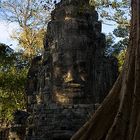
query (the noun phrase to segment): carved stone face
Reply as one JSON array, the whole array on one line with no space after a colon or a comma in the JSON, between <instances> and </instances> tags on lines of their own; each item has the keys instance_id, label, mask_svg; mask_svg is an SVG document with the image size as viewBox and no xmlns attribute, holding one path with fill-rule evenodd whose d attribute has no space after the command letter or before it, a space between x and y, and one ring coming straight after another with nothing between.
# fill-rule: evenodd
<instances>
[{"instance_id":1,"label":"carved stone face","mask_svg":"<svg viewBox=\"0 0 140 140\"><path fill-rule=\"evenodd\" d=\"M69 104L74 102L74 98L82 98L84 95L84 88L87 82L87 75L88 77L87 68L87 64L86 55L87 55L84 50L77 49L75 50L68 50L63 53L59 51L52 56L53 58L53 90L54 100L59 103L64 104Z\"/></svg>"},{"instance_id":2,"label":"carved stone face","mask_svg":"<svg viewBox=\"0 0 140 140\"><path fill-rule=\"evenodd\" d=\"M87 94L87 87L90 75L89 75L88 71L89 60L91 56L91 52L90 49L93 49L93 45L91 48L91 41L89 35L89 27L88 23L85 18L82 20L76 19L72 17L68 17L71 19L65 19L65 22L60 24L56 24L50 27L53 29L50 31L52 38L52 39L49 46L50 46L50 50L52 55L52 67L53 71L52 74L52 78L53 100L54 100L59 103L64 104L68 104L75 103L76 105L77 101L81 103L83 98L87 96L84 95ZM73 16L70 11L68 11L69 15ZM59 23L60 18L57 22L56 18L54 21L58 23ZM74 6L71 10L73 11ZM76 1L71 1L74 2Z\"/></svg>"}]
</instances>

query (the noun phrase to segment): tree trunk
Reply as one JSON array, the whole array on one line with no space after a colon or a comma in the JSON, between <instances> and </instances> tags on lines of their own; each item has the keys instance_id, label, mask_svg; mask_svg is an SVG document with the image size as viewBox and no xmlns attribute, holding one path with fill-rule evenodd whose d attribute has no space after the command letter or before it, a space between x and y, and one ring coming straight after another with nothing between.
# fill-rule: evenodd
<instances>
[{"instance_id":1,"label":"tree trunk","mask_svg":"<svg viewBox=\"0 0 140 140\"><path fill-rule=\"evenodd\" d=\"M140 140L140 0L131 0L132 12L131 26L130 37L130 41L125 63L122 72L118 78L112 89L102 104L96 112L88 122L70 139L73 140Z\"/></svg>"}]
</instances>

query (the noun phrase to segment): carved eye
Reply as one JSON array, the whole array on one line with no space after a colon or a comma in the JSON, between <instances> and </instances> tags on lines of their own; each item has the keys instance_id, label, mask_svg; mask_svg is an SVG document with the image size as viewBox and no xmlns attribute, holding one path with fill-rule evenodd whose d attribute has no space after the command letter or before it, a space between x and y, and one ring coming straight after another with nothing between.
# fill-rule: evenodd
<instances>
[{"instance_id":1,"label":"carved eye","mask_svg":"<svg viewBox=\"0 0 140 140\"><path fill-rule=\"evenodd\" d=\"M53 71L54 77L54 78L59 80L60 82L60 80L63 81L64 81L64 78L68 77L70 75L67 76L67 69L64 68L60 65L59 67L58 65L54 67L54 73Z\"/></svg>"},{"instance_id":2,"label":"carved eye","mask_svg":"<svg viewBox=\"0 0 140 140\"><path fill-rule=\"evenodd\" d=\"M87 74L86 67L86 63L84 62L80 62L78 65L78 70L79 76L82 81L86 81L87 79Z\"/></svg>"},{"instance_id":3,"label":"carved eye","mask_svg":"<svg viewBox=\"0 0 140 140\"><path fill-rule=\"evenodd\" d=\"M56 78L60 76L61 75L61 71L60 67L54 67L54 77L56 77Z\"/></svg>"},{"instance_id":4,"label":"carved eye","mask_svg":"<svg viewBox=\"0 0 140 140\"><path fill-rule=\"evenodd\" d=\"M81 72L80 77L82 81L86 81L87 79L87 74L86 73L82 73Z\"/></svg>"}]
</instances>

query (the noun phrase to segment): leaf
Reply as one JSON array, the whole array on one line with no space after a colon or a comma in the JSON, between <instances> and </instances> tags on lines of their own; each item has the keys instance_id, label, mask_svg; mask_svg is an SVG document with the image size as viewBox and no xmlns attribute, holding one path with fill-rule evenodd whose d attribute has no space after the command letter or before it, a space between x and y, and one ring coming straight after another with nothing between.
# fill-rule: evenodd
<instances>
[{"instance_id":1,"label":"leaf","mask_svg":"<svg viewBox=\"0 0 140 140\"><path fill-rule=\"evenodd\" d=\"M113 1L111 5L113 9L117 8L117 2Z\"/></svg>"}]
</instances>

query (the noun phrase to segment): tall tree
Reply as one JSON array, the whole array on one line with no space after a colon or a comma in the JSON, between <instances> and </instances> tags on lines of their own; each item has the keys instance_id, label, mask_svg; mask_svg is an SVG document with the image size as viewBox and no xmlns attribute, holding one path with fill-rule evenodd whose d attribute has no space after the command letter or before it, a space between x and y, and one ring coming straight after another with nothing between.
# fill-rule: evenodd
<instances>
[{"instance_id":1,"label":"tall tree","mask_svg":"<svg viewBox=\"0 0 140 140\"><path fill-rule=\"evenodd\" d=\"M122 71L112 89L102 104L98 109L96 112L88 122L70 139L73 140L140 140L140 109L139 111L140 105L140 1L138 0L131 0L132 14L131 24L130 37L128 52L127 53L125 63Z\"/></svg>"},{"instance_id":2,"label":"tall tree","mask_svg":"<svg viewBox=\"0 0 140 140\"><path fill-rule=\"evenodd\" d=\"M42 41L43 43L43 34L45 34L45 29L49 20L50 20L50 9L45 10L43 7L43 5L41 5L40 0L5 0L1 2L1 4L0 17L4 20L8 21L9 22L15 23L18 25L17 29L12 36L12 37L18 41L20 46L24 48L23 51L24 49L25 54L30 55L30 56L38 54L38 52L40 53L41 48L43 48ZM40 40L40 43L38 43L38 40Z\"/></svg>"},{"instance_id":3,"label":"tall tree","mask_svg":"<svg viewBox=\"0 0 140 140\"><path fill-rule=\"evenodd\" d=\"M25 95L24 88L27 75L28 68L27 67L27 61L23 60L21 54L19 53L15 53L9 46L0 43L0 122L6 124L10 122L12 120L14 111L18 109L22 109L21 110L25 109ZM2 125L1 123L0 125Z\"/></svg>"}]
</instances>

